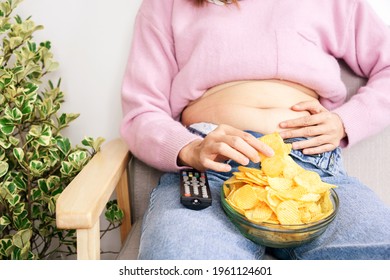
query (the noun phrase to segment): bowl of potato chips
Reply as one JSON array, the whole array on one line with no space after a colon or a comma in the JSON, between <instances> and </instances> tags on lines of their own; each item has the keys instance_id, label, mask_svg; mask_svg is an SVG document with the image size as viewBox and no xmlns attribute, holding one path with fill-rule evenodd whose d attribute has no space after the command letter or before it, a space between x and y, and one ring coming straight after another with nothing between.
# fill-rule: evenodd
<instances>
[{"instance_id":1,"label":"bowl of potato chips","mask_svg":"<svg viewBox=\"0 0 390 280\"><path fill-rule=\"evenodd\" d=\"M266 157L261 155L261 168L252 168L240 166L233 176L224 182L221 194L222 207L229 218L244 236L258 244L270 247L278 248L295 247L311 241L320 236L334 219L337 213L339 205L339 200L335 190L336 186L322 181L320 176L314 171L306 170L297 164L289 155L291 148L291 144L285 144L277 132L259 138L272 147L275 153L274 157Z\"/></svg>"}]
</instances>

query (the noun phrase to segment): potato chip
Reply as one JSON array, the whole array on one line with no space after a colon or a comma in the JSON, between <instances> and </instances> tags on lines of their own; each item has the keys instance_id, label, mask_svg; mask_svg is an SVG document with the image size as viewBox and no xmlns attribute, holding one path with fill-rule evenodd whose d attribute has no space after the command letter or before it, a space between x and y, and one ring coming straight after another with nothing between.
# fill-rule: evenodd
<instances>
[{"instance_id":1,"label":"potato chip","mask_svg":"<svg viewBox=\"0 0 390 280\"><path fill-rule=\"evenodd\" d=\"M271 216L273 213L272 209L265 203L263 202L261 202L257 204L257 206L251 209L245 211L245 216L250 220L257 223L261 223L268 220Z\"/></svg>"},{"instance_id":2,"label":"potato chip","mask_svg":"<svg viewBox=\"0 0 390 280\"><path fill-rule=\"evenodd\" d=\"M305 193L307 194L303 194L301 197L300 196L298 200L301 201L310 202L314 202L318 201L321 197L321 195L317 193Z\"/></svg>"},{"instance_id":3,"label":"potato chip","mask_svg":"<svg viewBox=\"0 0 390 280\"><path fill-rule=\"evenodd\" d=\"M255 188L254 189L254 190L259 201L264 202L267 200L267 193L268 193L264 187L257 187Z\"/></svg>"},{"instance_id":4,"label":"potato chip","mask_svg":"<svg viewBox=\"0 0 390 280\"><path fill-rule=\"evenodd\" d=\"M283 158L283 156L275 155L272 157L268 158L264 158L261 163L261 167L265 174L270 177L277 177L283 174L284 169L286 164Z\"/></svg>"},{"instance_id":5,"label":"potato chip","mask_svg":"<svg viewBox=\"0 0 390 280\"><path fill-rule=\"evenodd\" d=\"M330 198L330 190L326 191L324 195L322 195L321 200L320 198L319 204L321 207L323 213L327 213L333 210L333 204Z\"/></svg>"},{"instance_id":6,"label":"potato chip","mask_svg":"<svg viewBox=\"0 0 390 280\"><path fill-rule=\"evenodd\" d=\"M259 140L266 144L273 149L275 155L283 156L288 155L291 151L291 144L285 144L279 133L275 132L275 133L265 135L259 138ZM260 158L262 159L267 158L267 157L260 153Z\"/></svg>"},{"instance_id":7,"label":"potato chip","mask_svg":"<svg viewBox=\"0 0 390 280\"><path fill-rule=\"evenodd\" d=\"M232 189L229 185L229 184L224 183L223 188L223 190L225 198L228 197Z\"/></svg>"},{"instance_id":8,"label":"potato chip","mask_svg":"<svg viewBox=\"0 0 390 280\"><path fill-rule=\"evenodd\" d=\"M293 185L293 180L288 178L276 177L269 177L268 180L269 186L276 191L286 191L292 187Z\"/></svg>"},{"instance_id":9,"label":"potato chip","mask_svg":"<svg viewBox=\"0 0 390 280\"><path fill-rule=\"evenodd\" d=\"M266 199L267 199L266 202L269 206L271 209L275 210L278 205L284 200L279 196L278 192L275 191L269 187L266 187L267 194Z\"/></svg>"},{"instance_id":10,"label":"potato chip","mask_svg":"<svg viewBox=\"0 0 390 280\"><path fill-rule=\"evenodd\" d=\"M231 199L227 198L226 200L233 209L242 215L245 215L245 210L244 210L241 208L235 205L235 204Z\"/></svg>"},{"instance_id":11,"label":"potato chip","mask_svg":"<svg viewBox=\"0 0 390 280\"><path fill-rule=\"evenodd\" d=\"M276 214L281 224L291 225L296 224L301 224L302 222L300 213L298 208L299 206L297 202L292 200L285 200L287 201L283 201L277 206L276 210Z\"/></svg>"},{"instance_id":12,"label":"potato chip","mask_svg":"<svg viewBox=\"0 0 390 280\"><path fill-rule=\"evenodd\" d=\"M284 158L285 164L285 166L283 170L283 177L291 179L298 175L298 174L304 170L304 168L303 168L296 163L290 156Z\"/></svg>"},{"instance_id":13,"label":"potato chip","mask_svg":"<svg viewBox=\"0 0 390 280\"><path fill-rule=\"evenodd\" d=\"M317 172L306 170L304 170L294 177L294 180L297 184L298 185L303 187L307 189L308 192L312 192L321 193L325 191L326 190L322 188L322 183L321 178Z\"/></svg>"},{"instance_id":14,"label":"potato chip","mask_svg":"<svg viewBox=\"0 0 390 280\"><path fill-rule=\"evenodd\" d=\"M245 210L250 209L256 206L259 201L257 198L256 192L254 190L251 185L246 185L234 191L234 195L231 199L234 204L239 208Z\"/></svg>"}]
</instances>

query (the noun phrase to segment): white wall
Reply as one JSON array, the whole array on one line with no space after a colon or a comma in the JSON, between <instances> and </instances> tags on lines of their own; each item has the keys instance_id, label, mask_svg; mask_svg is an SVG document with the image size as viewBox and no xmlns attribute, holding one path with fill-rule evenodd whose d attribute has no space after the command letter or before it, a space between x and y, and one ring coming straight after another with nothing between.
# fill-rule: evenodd
<instances>
[{"instance_id":1,"label":"white wall","mask_svg":"<svg viewBox=\"0 0 390 280\"><path fill-rule=\"evenodd\" d=\"M119 123L121 118L120 89L132 35L134 18L141 0L117 0L111 1L93 0L25 0L18 7L17 11L23 18L31 15L36 24L43 24L45 29L36 33L35 39L38 41L45 40L51 41L55 58L60 64L60 68L53 77L62 77L62 90L67 94L61 112L81 114L79 118L73 122L65 134L69 136L74 144L78 144L86 136L96 137L101 136L108 140L119 136Z\"/></svg>"}]
</instances>

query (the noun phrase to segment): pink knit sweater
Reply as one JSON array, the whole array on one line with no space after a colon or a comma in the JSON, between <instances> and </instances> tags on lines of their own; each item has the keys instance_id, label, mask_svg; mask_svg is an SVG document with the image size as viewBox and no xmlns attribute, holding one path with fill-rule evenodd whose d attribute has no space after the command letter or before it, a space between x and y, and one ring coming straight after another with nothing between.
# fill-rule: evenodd
<instances>
[{"instance_id":1,"label":"pink knit sweater","mask_svg":"<svg viewBox=\"0 0 390 280\"><path fill-rule=\"evenodd\" d=\"M137 15L132 46L123 83L122 99L124 116L120 132L134 155L149 164L162 170L177 170L177 156L181 148L198 137L190 133L180 122L180 115L184 107L191 101L199 97L210 87L230 81L248 79L281 79L297 82L315 90L319 94L321 103L327 108L337 113L343 120L348 137L343 142L343 146L352 145L366 137L378 132L390 124L390 31L364 0L242 0L238 8L234 5L220 6L209 3L198 9L187 0L144 0ZM336 58L342 58L359 75L369 78L368 84L346 102L346 89L340 78L340 70Z\"/></svg>"}]
</instances>

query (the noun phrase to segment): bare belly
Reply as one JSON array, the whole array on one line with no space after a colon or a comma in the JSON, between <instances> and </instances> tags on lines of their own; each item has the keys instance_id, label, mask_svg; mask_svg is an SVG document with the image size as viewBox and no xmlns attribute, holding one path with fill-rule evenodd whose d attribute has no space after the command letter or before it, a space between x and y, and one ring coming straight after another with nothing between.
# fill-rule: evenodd
<instances>
[{"instance_id":1,"label":"bare belly","mask_svg":"<svg viewBox=\"0 0 390 280\"><path fill-rule=\"evenodd\" d=\"M310 114L307 112L298 112L291 110L292 106L300 102L318 99L318 95L312 90L301 85L290 82L277 80L253 80L249 81L238 81L219 85L208 90L199 98L189 104L182 113L182 123L187 126L199 122L208 122L216 124L227 124L243 130L251 130L266 134L281 130L279 123L285 120L301 117Z\"/></svg>"}]
</instances>

